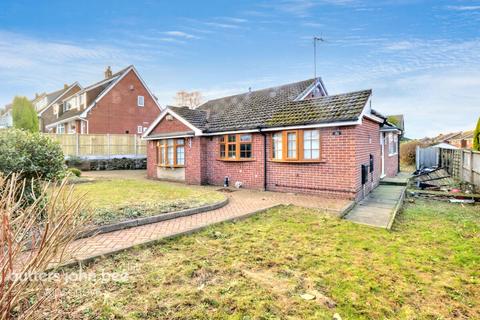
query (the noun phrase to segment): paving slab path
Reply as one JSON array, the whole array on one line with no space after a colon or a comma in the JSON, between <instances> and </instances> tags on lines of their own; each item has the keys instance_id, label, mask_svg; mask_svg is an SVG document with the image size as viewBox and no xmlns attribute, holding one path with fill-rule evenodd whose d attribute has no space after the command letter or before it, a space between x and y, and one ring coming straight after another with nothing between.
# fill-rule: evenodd
<instances>
[{"instance_id":1,"label":"paving slab path","mask_svg":"<svg viewBox=\"0 0 480 320\"><path fill-rule=\"evenodd\" d=\"M348 220L357 223L377 227L389 229L392 223L399 205L403 198L405 190L405 186L397 185L384 185L382 184L375 189L364 199L357 204L355 206L344 218Z\"/></svg>"},{"instance_id":2,"label":"paving slab path","mask_svg":"<svg viewBox=\"0 0 480 320\"><path fill-rule=\"evenodd\" d=\"M95 258L115 253L135 246L149 243L160 239L192 232L216 223L245 217L257 212L279 205L286 205L290 204L323 210L338 215L347 207L351 205L351 201L326 198L315 196L270 192L262 192L246 190L240 190L227 194L229 202L226 206L215 210L141 226L97 235L74 241L66 251L68 255L66 264L72 264L80 262L86 262Z\"/></svg>"}]
</instances>

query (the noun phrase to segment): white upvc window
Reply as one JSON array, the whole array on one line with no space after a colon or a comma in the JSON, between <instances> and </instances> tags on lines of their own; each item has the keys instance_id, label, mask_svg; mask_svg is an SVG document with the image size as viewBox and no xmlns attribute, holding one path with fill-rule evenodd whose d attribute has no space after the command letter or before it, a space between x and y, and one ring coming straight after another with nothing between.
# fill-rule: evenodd
<instances>
[{"instance_id":1,"label":"white upvc window","mask_svg":"<svg viewBox=\"0 0 480 320\"><path fill-rule=\"evenodd\" d=\"M56 133L60 134L64 134L65 132L65 124L58 124L57 127Z\"/></svg>"},{"instance_id":2,"label":"white upvc window","mask_svg":"<svg viewBox=\"0 0 480 320\"><path fill-rule=\"evenodd\" d=\"M398 154L398 135L391 132L388 135L389 157L390 156L392 156Z\"/></svg>"},{"instance_id":3,"label":"white upvc window","mask_svg":"<svg viewBox=\"0 0 480 320\"><path fill-rule=\"evenodd\" d=\"M273 138L272 141L273 159L281 160L282 158L283 153L282 148L282 134L281 132L273 134Z\"/></svg>"},{"instance_id":4,"label":"white upvc window","mask_svg":"<svg viewBox=\"0 0 480 320\"><path fill-rule=\"evenodd\" d=\"M140 107L144 107L144 96L137 96L137 106Z\"/></svg>"},{"instance_id":5,"label":"white upvc window","mask_svg":"<svg viewBox=\"0 0 480 320\"><path fill-rule=\"evenodd\" d=\"M138 134L142 134L143 132L143 126L137 126L137 132Z\"/></svg>"}]
</instances>

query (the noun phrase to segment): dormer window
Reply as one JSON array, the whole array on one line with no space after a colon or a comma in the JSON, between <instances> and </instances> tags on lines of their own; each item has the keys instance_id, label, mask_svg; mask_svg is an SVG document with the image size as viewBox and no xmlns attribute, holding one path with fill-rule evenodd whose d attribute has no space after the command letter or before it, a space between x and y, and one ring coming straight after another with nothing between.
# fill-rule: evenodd
<instances>
[{"instance_id":1,"label":"dormer window","mask_svg":"<svg viewBox=\"0 0 480 320\"><path fill-rule=\"evenodd\" d=\"M63 103L63 112L65 112L71 109L71 104L67 101Z\"/></svg>"}]
</instances>

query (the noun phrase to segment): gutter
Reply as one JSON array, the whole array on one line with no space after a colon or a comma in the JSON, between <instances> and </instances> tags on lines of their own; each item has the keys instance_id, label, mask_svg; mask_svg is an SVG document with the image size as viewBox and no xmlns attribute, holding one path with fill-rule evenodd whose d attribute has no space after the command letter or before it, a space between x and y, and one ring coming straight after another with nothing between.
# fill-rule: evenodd
<instances>
[{"instance_id":1,"label":"gutter","mask_svg":"<svg viewBox=\"0 0 480 320\"><path fill-rule=\"evenodd\" d=\"M264 139L263 144L263 161L264 175L264 179L263 183L264 191L267 191L267 136L265 132L263 130L262 132L262 127L260 127L259 126L258 131L262 135Z\"/></svg>"}]
</instances>

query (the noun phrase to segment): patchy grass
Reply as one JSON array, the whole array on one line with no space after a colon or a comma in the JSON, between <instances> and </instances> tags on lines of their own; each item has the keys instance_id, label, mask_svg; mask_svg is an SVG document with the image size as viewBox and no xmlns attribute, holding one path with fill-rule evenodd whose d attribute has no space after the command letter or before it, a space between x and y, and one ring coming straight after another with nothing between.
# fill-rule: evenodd
<instances>
[{"instance_id":1,"label":"patchy grass","mask_svg":"<svg viewBox=\"0 0 480 320\"><path fill-rule=\"evenodd\" d=\"M99 261L82 271L96 273L109 272L128 273L128 279L103 282L86 281L68 284L60 296L59 305L52 304L45 312L46 318L54 313L61 318L122 319L329 319L337 312L345 319L480 319L480 208L460 206L420 200L415 204L409 204L399 217L392 232L354 224L309 210L296 207L281 207L236 223L224 223L193 235L166 240L147 248L133 250ZM308 301L300 296L307 292L316 298Z\"/></svg>"},{"instance_id":2,"label":"patchy grass","mask_svg":"<svg viewBox=\"0 0 480 320\"><path fill-rule=\"evenodd\" d=\"M192 208L214 203L225 199L225 196L218 192L200 187L188 186L174 183L134 179L113 179L111 180L99 180L92 183L86 183L78 184L75 189L75 193L82 194L86 193L85 203L94 211L94 215L93 219L95 224L105 224L123 220Z\"/></svg>"}]
</instances>

